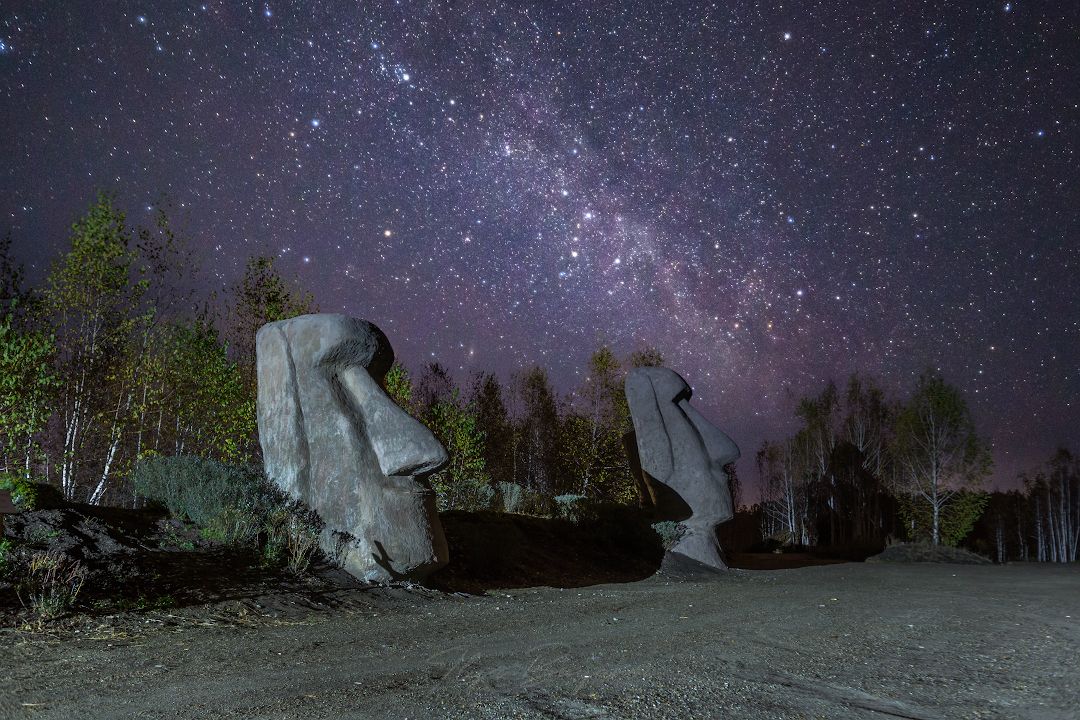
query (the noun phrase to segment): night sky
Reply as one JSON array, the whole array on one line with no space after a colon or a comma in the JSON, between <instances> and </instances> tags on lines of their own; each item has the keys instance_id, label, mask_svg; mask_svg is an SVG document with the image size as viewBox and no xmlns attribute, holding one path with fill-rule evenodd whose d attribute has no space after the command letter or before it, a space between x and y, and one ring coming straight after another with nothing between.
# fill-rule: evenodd
<instances>
[{"instance_id":1,"label":"night sky","mask_svg":"<svg viewBox=\"0 0 1080 720\"><path fill-rule=\"evenodd\" d=\"M11 230L16 254L37 278L66 241L68 226L102 188L115 191L136 221L152 220L151 206L166 195L205 264L207 289L235 281L248 255L272 253L315 294L323 310L357 314L383 327L406 365L438 360L465 377L476 368L508 374L532 362L546 365L561 391L577 385L589 354L603 338L623 352L654 344L694 388L701 408L743 446L745 476L759 442L791 432L793 398L857 370L878 376L890 391L907 392L922 369L934 365L969 394L982 432L994 439L998 483L1044 460L1059 442L1077 446L1080 398L1080 7L1076 2L828 3L489 2L145 2L6 2L0 5L0 232Z\"/></svg>"}]
</instances>

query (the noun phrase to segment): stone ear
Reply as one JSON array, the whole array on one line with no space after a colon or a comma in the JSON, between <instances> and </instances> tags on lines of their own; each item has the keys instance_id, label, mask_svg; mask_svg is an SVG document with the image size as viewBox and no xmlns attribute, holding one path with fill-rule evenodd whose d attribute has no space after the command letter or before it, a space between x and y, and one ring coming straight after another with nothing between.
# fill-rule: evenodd
<instances>
[{"instance_id":1,"label":"stone ear","mask_svg":"<svg viewBox=\"0 0 1080 720\"><path fill-rule=\"evenodd\" d=\"M641 469L651 477L663 482L670 477L674 469L672 450L669 437L655 388L648 374L643 372L630 372L624 386L635 434Z\"/></svg>"}]
</instances>

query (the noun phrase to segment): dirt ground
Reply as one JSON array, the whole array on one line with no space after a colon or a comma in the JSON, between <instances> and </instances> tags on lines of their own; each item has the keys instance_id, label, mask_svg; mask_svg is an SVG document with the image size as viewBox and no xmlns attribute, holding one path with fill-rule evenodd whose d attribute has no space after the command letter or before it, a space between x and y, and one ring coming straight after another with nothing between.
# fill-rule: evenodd
<instances>
[{"instance_id":1,"label":"dirt ground","mask_svg":"<svg viewBox=\"0 0 1080 720\"><path fill-rule=\"evenodd\" d=\"M0 718L442 718L1030 718L1080 718L1080 568L1026 565L992 566L845 563L783 570L734 570L715 578L686 579L670 573L637 582L562 589L528 588L471 596L408 588L363 589L347 586L230 598L210 605L123 613L31 630L0 630Z\"/></svg>"}]
</instances>

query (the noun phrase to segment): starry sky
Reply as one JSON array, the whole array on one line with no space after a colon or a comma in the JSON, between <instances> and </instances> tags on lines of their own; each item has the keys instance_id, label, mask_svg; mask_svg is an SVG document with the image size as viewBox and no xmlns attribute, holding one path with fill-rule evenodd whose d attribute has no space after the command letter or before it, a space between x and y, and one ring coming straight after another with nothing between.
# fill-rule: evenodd
<instances>
[{"instance_id":1,"label":"starry sky","mask_svg":"<svg viewBox=\"0 0 1080 720\"><path fill-rule=\"evenodd\" d=\"M922 369L934 366L967 392L982 432L993 438L999 484L1043 460L1061 442L1078 448L1080 420L1080 6L1073 2L527 2L268 2L216 1L16 2L0 5L0 232L11 231L16 255L37 278L66 241L68 226L101 188L114 191L136 220L152 220L151 208L165 195L204 265L207 289L236 281L248 255L270 253L316 295L322 309L359 315L383 327L406 365L438 360L464 377L477 368L508 374L534 362L547 366L561 391L579 384L588 354L603 340L624 353L650 343L693 385L699 406L742 445L747 476L759 443L791 432L793 398L857 370L877 376L890 392L907 392Z\"/></svg>"}]
</instances>

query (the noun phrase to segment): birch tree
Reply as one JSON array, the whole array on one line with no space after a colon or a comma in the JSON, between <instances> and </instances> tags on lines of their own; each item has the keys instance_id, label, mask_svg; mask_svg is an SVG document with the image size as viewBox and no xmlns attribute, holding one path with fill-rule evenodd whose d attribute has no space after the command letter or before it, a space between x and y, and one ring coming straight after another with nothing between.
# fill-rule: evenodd
<instances>
[{"instance_id":1,"label":"birch tree","mask_svg":"<svg viewBox=\"0 0 1080 720\"><path fill-rule=\"evenodd\" d=\"M147 284L132 277L137 255L125 215L104 193L72 227L71 248L54 264L46 280L42 310L56 330L56 366L61 384L58 406L62 436L57 461L61 491L67 499L75 499L81 483L88 481L86 500L99 503L105 492L122 435L122 423L126 420L134 398L133 375L124 369L137 327L147 319L137 312Z\"/></svg>"},{"instance_id":2,"label":"birch tree","mask_svg":"<svg viewBox=\"0 0 1080 720\"><path fill-rule=\"evenodd\" d=\"M992 465L988 444L977 434L968 406L961 392L935 372L928 371L921 376L911 399L900 409L897 419L894 446L900 490L910 498L914 512L925 510L929 516L928 531L931 542L936 545L941 543L943 513L950 512L980 513L982 508L965 501L957 502L962 491L977 489L989 473Z\"/></svg>"}]
</instances>

